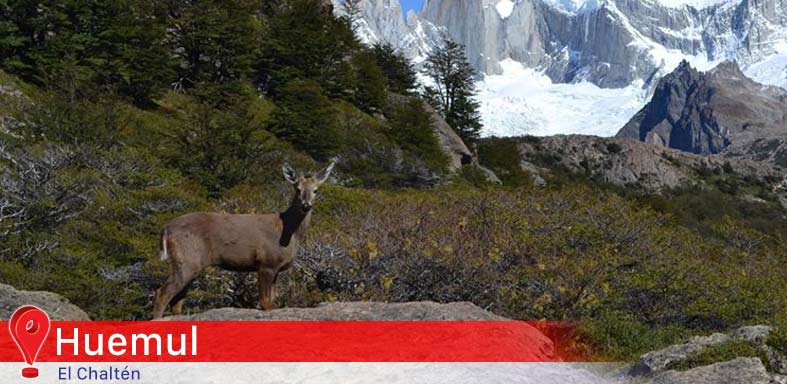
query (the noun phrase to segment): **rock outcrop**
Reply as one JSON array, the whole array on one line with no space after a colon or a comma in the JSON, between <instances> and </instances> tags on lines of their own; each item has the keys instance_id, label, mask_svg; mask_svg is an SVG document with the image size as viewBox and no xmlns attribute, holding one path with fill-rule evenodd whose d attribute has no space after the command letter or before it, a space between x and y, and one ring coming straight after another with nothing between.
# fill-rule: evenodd
<instances>
[{"instance_id":1,"label":"rock outcrop","mask_svg":"<svg viewBox=\"0 0 787 384\"><path fill-rule=\"evenodd\" d=\"M595 181L619 186L639 188L652 192L698 184L702 182L703 176L709 173L732 174L769 185L778 195L787 195L787 188L780 187L780 182L787 182L784 168L775 165L740 159L732 159L719 156L702 156L631 140L579 135L559 135L547 137L528 137L517 139L517 145L522 161L521 168L529 173L546 176L551 168L561 168L574 173L585 175Z\"/></svg>"},{"instance_id":2,"label":"rock outcrop","mask_svg":"<svg viewBox=\"0 0 787 384\"><path fill-rule=\"evenodd\" d=\"M323 304L313 308L285 308L268 311L262 311L254 309L224 308L210 310L197 314L185 316L174 316L166 319L197 321L211 320L299 320L370 321L393 320L403 321L440 320L497 321L508 320L467 302L459 302L443 304L428 302L387 303L377 302L336 302ZM525 349L532 352L534 361L555 361L557 357L553 341L533 327L531 332L524 332L517 341ZM507 332L501 322L501 331ZM531 327L523 323L523 327Z\"/></svg>"},{"instance_id":3,"label":"rock outcrop","mask_svg":"<svg viewBox=\"0 0 787 384\"><path fill-rule=\"evenodd\" d=\"M787 91L778 87L765 86L747 78L735 63L727 62L706 73L699 72L684 61L677 69L660 80L650 102L631 119L616 136L620 138L628 138L699 154L720 154L730 157L770 160L774 163L787 166Z\"/></svg>"},{"instance_id":4,"label":"rock outcrop","mask_svg":"<svg viewBox=\"0 0 787 384\"><path fill-rule=\"evenodd\" d=\"M736 341L743 341L761 344L769 335L771 328L766 326L751 326L740 328L731 334L717 333L707 336L703 336L693 337L683 344L679 344L668 347L661 350L650 352L642 356L638 362L631 369L630 374L636 376L663 371L672 364L686 359L692 354L699 352L708 347Z\"/></svg>"},{"instance_id":5,"label":"rock outcrop","mask_svg":"<svg viewBox=\"0 0 787 384\"><path fill-rule=\"evenodd\" d=\"M669 371L662 374L657 377L649 383L653 384L766 384L772 384L776 380L768 373L760 360L756 358L738 358L733 360L696 368L685 371Z\"/></svg>"},{"instance_id":6,"label":"rock outcrop","mask_svg":"<svg viewBox=\"0 0 787 384\"><path fill-rule=\"evenodd\" d=\"M633 365L628 374L628 381L633 383L650 384L712 384L723 383L771 384L787 382L787 372L783 371L781 365L785 357L768 345L767 340L771 331L771 327L759 325L742 327L730 333L716 333L708 336L692 338L683 344L679 344L645 354ZM711 347L724 345L729 343L747 343L765 357L765 362L758 357L744 356L680 371L672 368L677 364L685 361ZM771 367L770 373L764 363Z\"/></svg>"},{"instance_id":7,"label":"rock outcrop","mask_svg":"<svg viewBox=\"0 0 787 384\"><path fill-rule=\"evenodd\" d=\"M471 303L463 302L443 304L431 302L387 303L375 302L336 302L327 303L311 308L284 308L268 311L262 311L254 309L228 308L213 309L208 311L192 315L171 317L171 319L186 320L341 320L345 321L364 320L370 321L377 320L506 320L504 318L482 309Z\"/></svg>"},{"instance_id":8,"label":"rock outcrop","mask_svg":"<svg viewBox=\"0 0 787 384\"><path fill-rule=\"evenodd\" d=\"M10 285L0 284L0 320L8 320L16 309L25 305L35 305L47 313L51 320L71 320L75 321L90 320L89 316L82 310L63 297L54 293L41 291L25 291L17 290Z\"/></svg>"}]
</instances>

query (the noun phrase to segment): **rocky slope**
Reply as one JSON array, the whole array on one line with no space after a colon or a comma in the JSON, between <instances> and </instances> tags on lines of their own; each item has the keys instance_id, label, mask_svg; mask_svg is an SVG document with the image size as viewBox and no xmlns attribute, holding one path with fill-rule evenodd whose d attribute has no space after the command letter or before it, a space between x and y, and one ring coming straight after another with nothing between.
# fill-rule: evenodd
<instances>
[{"instance_id":1,"label":"rocky slope","mask_svg":"<svg viewBox=\"0 0 787 384\"><path fill-rule=\"evenodd\" d=\"M697 71L684 61L671 73L660 80L651 101L626 124L616 136L623 138L628 138L699 154L721 154L732 157L750 158L757 160L768 160L787 167L787 91L781 88L765 86L746 77L735 63L725 62L714 69L704 73Z\"/></svg>"},{"instance_id":2,"label":"rocky slope","mask_svg":"<svg viewBox=\"0 0 787 384\"><path fill-rule=\"evenodd\" d=\"M688 384L721 383L774 384L787 382L787 358L767 343L771 328L766 326L746 326L729 333L717 333L703 337L694 337L685 342L643 355L639 361L635 363L627 374L628 380L633 383L668 384ZM753 353L761 357L739 356L704 365L695 366L688 369L676 369L681 364L714 348L732 344L749 345Z\"/></svg>"},{"instance_id":3,"label":"rocky slope","mask_svg":"<svg viewBox=\"0 0 787 384\"><path fill-rule=\"evenodd\" d=\"M17 290L12 286L0 283L0 320L8 320L16 309L25 305L34 305L40 308L46 312L52 320L72 320L77 321L86 320L90 320L89 316L82 310L71 303L63 297L54 293L41 291L27 291Z\"/></svg>"},{"instance_id":4,"label":"rocky slope","mask_svg":"<svg viewBox=\"0 0 787 384\"><path fill-rule=\"evenodd\" d=\"M704 183L708 175L733 175L747 179L751 183L761 183L769 186L777 194L787 194L787 180L784 167L743 159L732 159L719 156L703 156L641 142L617 138L602 138L594 136L572 135L559 135L541 138L531 137L516 139L522 161L521 168L532 174L545 176L553 169L558 168L584 175L596 181L619 186L637 188L652 192Z\"/></svg>"}]
</instances>

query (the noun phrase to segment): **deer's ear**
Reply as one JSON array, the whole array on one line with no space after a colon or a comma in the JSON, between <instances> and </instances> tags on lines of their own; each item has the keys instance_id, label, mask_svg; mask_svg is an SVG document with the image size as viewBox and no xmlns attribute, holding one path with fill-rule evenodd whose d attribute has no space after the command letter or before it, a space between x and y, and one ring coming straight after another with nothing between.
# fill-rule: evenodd
<instances>
[{"instance_id":1,"label":"deer's ear","mask_svg":"<svg viewBox=\"0 0 787 384\"><path fill-rule=\"evenodd\" d=\"M314 179L320 184L324 183L328 178L337 160L333 159L332 159L329 165L321 171L314 175Z\"/></svg>"},{"instance_id":2,"label":"deer's ear","mask_svg":"<svg viewBox=\"0 0 787 384\"><path fill-rule=\"evenodd\" d=\"M295 172L291 166L287 163L284 163L282 167L282 168L284 179L293 184L297 184L297 177Z\"/></svg>"}]
</instances>

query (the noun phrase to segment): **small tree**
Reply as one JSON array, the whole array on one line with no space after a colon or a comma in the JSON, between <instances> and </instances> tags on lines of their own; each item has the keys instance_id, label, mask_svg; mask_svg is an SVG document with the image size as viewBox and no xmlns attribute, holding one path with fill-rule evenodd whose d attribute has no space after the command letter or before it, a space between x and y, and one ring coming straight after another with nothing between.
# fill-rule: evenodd
<instances>
[{"instance_id":1,"label":"small tree","mask_svg":"<svg viewBox=\"0 0 787 384\"><path fill-rule=\"evenodd\" d=\"M409 98L400 104L392 106L392 110L388 111L391 136L401 148L417 156L434 169L444 170L448 164L448 159L440 146L439 140L432 126L432 117L426 109L422 100L417 98Z\"/></svg>"},{"instance_id":2,"label":"small tree","mask_svg":"<svg viewBox=\"0 0 787 384\"><path fill-rule=\"evenodd\" d=\"M274 112L270 131L282 139L289 141L297 148L306 152L317 160L324 160L336 154L341 142L338 130L337 114L330 101L316 82L308 80L294 80L282 87L279 108Z\"/></svg>"},{"instance_id":3,"label":"small tree","mask_svg":"<svg viewBox=\"0 0 787 384\"><path fill-rule=\"evenodd\" d=\"M361 0L344 0L342 4L342 9L344 13L344 17L346 17L352 29L353 33L357 33L357 25L362 16Z\"/></svg>"},{"instance_id":4,"label":"small tree","mask_svg":"<svg viewBox=\"0 0 787 384\"><path fill-rule=\"evenodd\" d=\"M478 111L479 103L473 98L475 93L474 78L474 70L466 58L463 46L444 36L442 47L433 51L427 58L424 68L426 73L432 80L435 85L425 87L424 96L441 114L449 125L453 127L462 138L467 141L473 141L477 139L481 128L480 115Z\"/></svg>"},{"instance_id":5,"label":"small tree","mask_svg":"<svg viewBox=\"0 0 787 384\"><path fill-rule=\"evenodd\" d=\"M206 83L217 84L225 84L250 77L253 73L253 66L257 58L259 41L257 39L259 25L255 17L257 3L251 0L240 0L224 1L209 0L200 2L184 1L172 1L168 10L170 15L168 28L173 51L178 62L178 85L189 88Z\"/></svg>"},{"instance_id":6,"label":"small tree","mask_svg":"<svg viewBox=\"0 0 787 384\"><path fill-rule=\"evenodd\" d=\"M269 95L277 97L281 87L294 80L304 79L313 80L331 97L346 97L353 88L354 75L352 66L347 59L357 49L358 44L346 20L334 17L331 6L323 0L289 0L286 6L267 19L265 37L261 43L262 59L258 66L258 85Z\"/></svg>"},{"instance_id":7,"label":"small tree","mask_svg":"<svg viewBox=\"0 0 787 384\"><path fill-rule=\"evenodd\" d=\"M396 93L407 95L412 94L417 86L416 72L409 60L400 53L398 53L389 43L377 43L372 48L372 52L378 65L383 71L387 79L387 84L390 91Z\"/></svg>"},{"instance_id":8,"label":"small tree","mask_svg":"<svg viewBox=\"0 0 787 384\"><path fill-rule=\"evenodd\" d=\"M372 112L379 111L383 106L386 100L386 77L377 64L373 55L366 51L361 51L351 59L355 68L356 83L353 102L366 112Z\"/></svg>"}]
</instances>

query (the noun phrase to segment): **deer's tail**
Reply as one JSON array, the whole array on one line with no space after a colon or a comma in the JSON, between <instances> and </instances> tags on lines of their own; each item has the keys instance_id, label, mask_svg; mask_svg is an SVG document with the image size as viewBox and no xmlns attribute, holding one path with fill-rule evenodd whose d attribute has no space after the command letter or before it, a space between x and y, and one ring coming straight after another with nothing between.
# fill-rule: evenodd
<instances>
[{"instance_id":1,"label":"deer's tail","mask_svg":"<svg viewBox=\"0 0 787 384\"><path fill-rule=\"evenodd\" d=\"M169 254L167 245L168 241L167 240L168 232L166 228L165 228L162 233L161 238L161 243L160 258L163 262L164 261L169 259Z\"/></svg>"}]
</instances>

